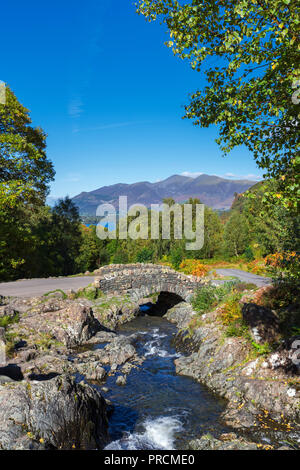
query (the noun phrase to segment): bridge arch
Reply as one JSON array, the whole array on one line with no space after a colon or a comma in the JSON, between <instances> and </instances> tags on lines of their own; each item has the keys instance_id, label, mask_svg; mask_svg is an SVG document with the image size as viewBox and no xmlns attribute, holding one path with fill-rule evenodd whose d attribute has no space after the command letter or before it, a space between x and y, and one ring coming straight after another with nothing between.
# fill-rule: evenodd
<instances>
[{"instance_id":1,"label":"bridge arch","mask_svg":"<svg viewBox=\"0 0 300 470\"><path fill-rule=\"evenodd\" d=\"M128 294L132 300L136 301L156 293L164 292L176 295L188 303L191 299L195 290L200 287L202 283L200 278L194 276L190 276L180 273L169 267L160 265L136 263L137 264L119 265L110 265L102 267L96 271L95 285L103 292L107 294Z\"/></svg>"}]
</instances>

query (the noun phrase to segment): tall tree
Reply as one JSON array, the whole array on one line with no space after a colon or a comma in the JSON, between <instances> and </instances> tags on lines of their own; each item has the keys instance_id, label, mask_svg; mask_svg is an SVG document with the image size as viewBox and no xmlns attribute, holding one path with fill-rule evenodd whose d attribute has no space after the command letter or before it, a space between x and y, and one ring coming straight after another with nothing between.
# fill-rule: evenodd
<instances>
[{"instance_id":1,"label":"tall tree","mask_svg":"<svg viewBox=\"0 0 300 470\"><path fill-rule=\"evenodd\" d=\"M249 239L249 229L246 217L238 212L234 211L226 224L224 231L224 243L225 253L230 256L238 256L243 253L246 249L250 240Z\"/></svg>"},{"instance_id":2,"label":"tall tree","mask_svg":"<svg viewBox=\"0 0 300 470\"><path fill-rule=\"evenodd\" d=\"M16 97L9 87L6 87L5 93L6 97L5 104L0 104L0 204L5 204L13 207L20 202L28 202L39 199L44 201L47 191L49 182L53 179L55 174L52 163L47 159L46 152L46 135L42 129L38 127L33 127L29 112L24 106L20 104Z\"/></svg>"},{"instance_id":3,"label":"tall tree","mask_svg":"<svg viewBox=\"0 0 300 470\"><path fill-rule=\"evenodd\" d=\"M252 152L259 167L266 170L266 176L276 178L280 183L277 193L267 195L280 202L291 210L295 209L299 195L299 169L300 159L296 152L299 147L299 107L300 99L299 36L300 10L298 0L142 0L138 0L138 12L142 14L150 21L160 18L168 27L170 35L167 45L172 48L174 53L183 59L190 61L192 68L205 74L207 85L192 94L190 102L186 107L185 117L193 120L195 125L206 127L212 124L219 125L220 138L217 140L226 154L236 146L243 144Z\"/></svg>"},{"instance_id":4,"label":"tall tree","mask_svg":"<svg viewBox=\"0 0 300 470\"><path fill-rule=\"evenodd\" d=\"M74 274L76 271L76 259L79 254L81 242L82 242L81 223L78 208L68 196L66 198L59 200L52 210L51 240L49 240L50 256L55 262L57 274L64 275Z\"/></svg>"}]
</instances>

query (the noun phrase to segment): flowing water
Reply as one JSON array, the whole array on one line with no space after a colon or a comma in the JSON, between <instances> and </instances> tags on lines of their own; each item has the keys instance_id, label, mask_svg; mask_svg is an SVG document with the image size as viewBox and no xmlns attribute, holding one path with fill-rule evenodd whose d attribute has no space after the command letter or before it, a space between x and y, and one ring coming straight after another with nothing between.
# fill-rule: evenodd
<instances>
[{"instance_id":1,"label":"flowing water","mask_svg":"<svg viewBox=\"0 0 300 470\"><path fill-rule=\"evenodd\" d=\"M146 358L143 364L129 373L125 387L116 385L116 376L109 377L106 385L110 390L103 395L114 403L114 410L110 419L110 435L113 441L105 448L110 450L133 449L158 449L162 450L179 449L185 449L189 440L208 432L218 433L229 431L226 427L222 425L219 418L226 405L200 384L189 378L176 375L174 361L180 354L172 344L172 340L177 331L175 326L163 318L157 317L143 316L136 319L120 328L119 333L127 335L139 332L139 338L136 345L137 352Z\"/></svg>"}]
</instances>

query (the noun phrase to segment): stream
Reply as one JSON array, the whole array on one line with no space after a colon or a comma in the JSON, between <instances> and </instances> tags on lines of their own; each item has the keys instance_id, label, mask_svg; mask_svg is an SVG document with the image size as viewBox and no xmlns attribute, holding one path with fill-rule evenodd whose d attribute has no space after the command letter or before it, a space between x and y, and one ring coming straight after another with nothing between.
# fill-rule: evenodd
<instances>
[{"instance_id":1,"label":"stream","mask_svg":"<svg viewBox=\"0 0 300 470\"><path fill-rule=\"evenodd\" d=\"M145 315L137 318L121 327L118 331L124 335L130 335L138 332L139 336L136 346L138 354L145 357L143 364L128 375L126 385L120 386L116 384L116 376L109 377L105 386L110 390L102 395L114 403L114 410L110 418L109 431L112 441L106 448L112 450L129 450L152 449L166 450L177 449L186 449L189 441L208 432L215 434L229 431L219 420L221 414L225 407L225 403L217 398L202 385L187 377L176 375L174 361L181 353L176 350L172 342L177 330L175 325L160 317Z\"/></svg>"}]
</instances>

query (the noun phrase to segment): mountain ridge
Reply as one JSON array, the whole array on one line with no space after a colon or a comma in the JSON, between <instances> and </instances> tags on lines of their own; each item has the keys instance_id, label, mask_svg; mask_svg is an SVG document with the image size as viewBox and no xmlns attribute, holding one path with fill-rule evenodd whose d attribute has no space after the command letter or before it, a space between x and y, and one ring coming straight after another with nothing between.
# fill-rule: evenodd
<instances>
[{"instance_id":1,"label":"mountain ridge","mask_svg":"<svg viewBox=\"0 0 300 470\"><path fill-rule=\"evenodd\" d=\"M222 209L226 210L230 208L233 201L235 193L243 193L257 182L243 179L241 180L232 180L213 175L201 174L195 178L187 176L174 174L163 180L152 183L148 181L137 182L132 184L122 183L117 183L113 185L104 186L88 192L82 192L71 199L78 207L81 215L95 215L97 206L104 203L109 203L118 208L119 196L127 196L128 200L128 206L135 204L145 204L148 208L152 204L160 204L164 198L171 197L177 202L183 202L191 197L195 198L199 198L201 202L215 209Z\"/></svg>"}]
</instances>

